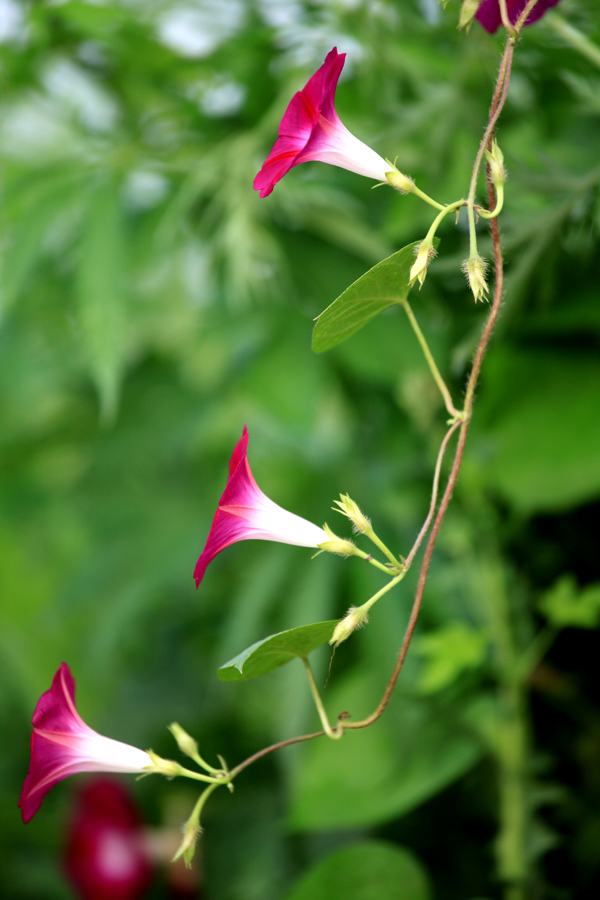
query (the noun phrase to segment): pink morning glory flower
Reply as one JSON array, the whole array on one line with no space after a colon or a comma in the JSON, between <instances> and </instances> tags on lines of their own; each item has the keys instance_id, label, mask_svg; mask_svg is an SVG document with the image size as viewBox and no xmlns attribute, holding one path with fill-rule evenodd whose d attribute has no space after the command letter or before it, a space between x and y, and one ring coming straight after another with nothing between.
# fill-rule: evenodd
<instances>
[{"instance_id":1,"label":"pink morning glory flower","mask_svg":"<svg viewBox=\"0 0 600 900\"><path fill-rule=\"evenodd\" d=\"M153 765L151 758L147 753L130 745L102 736L85 724L79 715L75 706L75 683L67 663L62 663L54 677L51 688L42 695L34 711L30 766L19 800L23 821L28 822L38 810L46 793L58 782L71 775L81 772L107 772L140 773Z\"/></svg>"},{"instance_id":2,"label":"pink morning glory flower","mask_svg":"<svg viewBox=\"0 0 600 900\"><path fill-rule=\"evenodd\" d=\"M270 540L299 546L314 547L331 539L323 529L275 504L260 489L254 479L247 458L248 433L245 425L242 437L234 449L229 465L229 478L224 492L220 500L205 547L195 567L194 578L198 587L211 560L226 547L235 542L248 539Z\"/></svg>"},{"instance_id":3,"label":"pink morning glory flower","mask_svg":"<svg viewBox=\"0 0 600 900\"><path fill-rule=\"evenodd\" d=\"M494 33L501 24L501 14L498 0L482 0L475 17L488 32ZM529 15L525 24L530 25L540 19L548 9L556 5L560 0L539 0ZM515 24L527 4L527 0L507 0L507 7L508 17L511 24Z\"/></svg>"},{"instance_id":4,"label":"pink morning glory flower","mask_svg":"<svg viewBox=\"0 0 600 900\"><path fill-rule=\"evenodd\" d=\"M130 795L124 787L113 779L99 777L85 784L78 793L75 808L68 824L64 864L67 876L80 900L138 900L146 894L152 877L153 866L141 819Z\"/></svg>"},{"instance_id":5,"label":"pink morning glory flower","mask_svg":"<svg viewBox=\"0 0 600 900\"><path fill-rule=\"evenodd\" d=\"M333 48L327 56L324 63L309 80L303 89L294 95L282 119L275 144L254 181L254 189L260 191L260 198L268 196L274 187L292 167L308 161L322 161L374 179L379 182L386 182L386 173L393 170L392 166L369 147L358 139L343 125L336 112L334 104L335 92L344 63L346 54L338 54L337 48Z\"/></svg>"}]
</instances>

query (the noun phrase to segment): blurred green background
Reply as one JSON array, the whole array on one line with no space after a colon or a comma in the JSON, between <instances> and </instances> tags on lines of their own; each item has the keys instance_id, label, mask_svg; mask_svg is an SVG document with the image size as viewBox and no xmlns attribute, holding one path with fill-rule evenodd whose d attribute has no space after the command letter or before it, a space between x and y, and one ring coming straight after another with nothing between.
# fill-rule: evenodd
<instances>
[{"instance_id":1,"label":"blurred green background","mask_svg":"<svg viewBox=\"0 0 600 900\"><path fill-rule=\"evenodd\" d=\"M73 897L60 871L63 829L79 777L59 784L26 828L15 806L27 768L31 713L63 659L77 679L79 712L97 731L170 757L178 753L165 725L175 719L196 737L207 760L223 754L231 766L268 743L318 727L299 662L248 685L221 684L215 670L244 647L277 630L339 616L381 587L381 577L357 563L263 541L235 544L212 563L198 593L191 577L226 479L228 456L247 422L250 464L263 491L287 509L348 534L330 506L341 491L353 496L394 551L407 554L427 511L433 466L446 414L400 309L382 316L348 342L323 357L310 352L312 319L369 266L427 231L431 209L346 172L314 163L293 170L265 201L252 190L252 180L272 144L285 106L334 45L349 54L336 99L344 124L443 203L463 196L485 121L503 40L474 25L468 36L457 32L458 2L444 10L432 0L158 0L111 2L22 2L0 0L0 747L1 897L54 900ZM343 894L348 900L514 898L504 881L516 879L531 898L596 898L600 890L600 693L598 677L600 458L600 69L567 44L545 18L519 42L508 101L498 134L510 175L502 227L507 267L506 302L485 363L460 482L439 539L417 635L391 707L376 726L343 739L289 748L252 767L207 806L198 857L199 895L214 900L316 900ZM442 225L440 254L412 305L458 401L487 309L474 306L459 268L467 252L466 224ZM392 669L414 593L418 567L373 610L370 625L337 650L324 697L329 712L366 716L377 702ZM128 781L150 826L180 825L197 796L188 784ZM594 0L564 0L556 10L600 46L600 13ZM319 684L326 678L329 656L323 648L314 657ZM169 896L159 873L150 896ZM491 255L484 223L480 247Z\"/></svg>"}]
</instances>

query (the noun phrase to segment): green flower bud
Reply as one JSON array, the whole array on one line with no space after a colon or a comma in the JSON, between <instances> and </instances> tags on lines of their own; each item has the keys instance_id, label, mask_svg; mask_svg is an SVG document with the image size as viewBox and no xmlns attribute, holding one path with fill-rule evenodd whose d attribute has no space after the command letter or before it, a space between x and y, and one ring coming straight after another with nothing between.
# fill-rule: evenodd
<instances>
[{"instance_id":1,"label":"green flower bud","mask_svg":"<svg viewBox=\"0 0 600 900\"><path fill-rule=\"evenodd\" d=\"M435 256L436 252L430 240L425 239L420 243L416 249L416 259L409 273L409 284L411 288L417 280L421 288L423 284L427 273L427 269L430 262Z\"/></svg>"},{"instance_id":2,"label":"green flower bud","mask_svg":"<svg viewBox=\"0 0 600 900\"><path fill-rule=\"evenodd\" d=\"M182 753L193 759L197 758L198 752L198 743L177 723L172 723L168 727L176 741Z\"/></svg>"},{"instance_id":3,"label":"green flower bud","mask_svg":"<svg viewBox=\"0 0 600 900\"><path fill-rule=\"evenodd\" d=\"M481 0L463 0L460 11L459 18L458 29L461 30L465 27L468 32L477 11L477 10L481 3Z\"/></svg>"},{"instance_id":4,"label":"green flower bud","mask_svg":"<svg viewBox=\"0 0 600 900\"><path fill-rule=\"evenodd\" d=\"M356 630L360 628L368 622L368 611L363 606L359 607L351 607L344 619L339 622L334 631L329 643L337 646L344 641Z\"/></svg>"},{"instance_id":5,"label":"green flower bud","mask_svg":"<svg viewBox=\"0 0 600 900\"><path fill-rule=\"evenodd\" d=\"M357 504L350 498L348 494L344 495L340 494L340 500L334 501L339 508L336 512L340 512L344 515L351 521L355 532L363 534L371 530L371 522L361 511Z\"/></svg>"},{"instance_id":6,"label":"green flower bud","mask_svg":"<svg viewBox=\"0 0 600 900\"><path fill-rule=\"evenodd\" d=\"M485 152L486 159L489 165L492 179L496 188L502 187L505 183L506 179L506 171L504 167L504 158L502 153L496 140L494 138L491 151L487 150Z\"/></svg>"},{"instance_id":7,"label":"green flower bud","mask_svg":"<svg viewBox=\"0 0 600 900\"><path fill-rule=\"evenodd\" d=\"M462 267L463 271L467 278L476 303L481 299L483 300L488 291L488 287L485 275L487 268L487 262L480 256L476 254L464 261Z\"/></svg>"}]
</instances>

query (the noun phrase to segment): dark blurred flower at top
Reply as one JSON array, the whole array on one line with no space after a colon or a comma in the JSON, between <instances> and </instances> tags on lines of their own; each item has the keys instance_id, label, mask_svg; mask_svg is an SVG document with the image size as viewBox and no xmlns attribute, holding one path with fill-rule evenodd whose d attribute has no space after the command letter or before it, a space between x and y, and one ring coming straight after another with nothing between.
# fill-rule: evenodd
<instances>
[{"instance_id":1,"label":"dark blurred flower at top","mask_svg":"<svg viewBox=\"0 0 600 900\"><path fill-rule=\"evenodd\" d=\"M501 23L499 0L482 0L477 10L475 17L488 32L493 33L500 27ZM530 25L540 19L548 9L556 5L560 0L539 0L529 15L525 24ZM526 6L529 0L507 0L507 12L511 24L515 24Z\"/></svg>"},{"instance_id":2,"label":"dark blurred flower at top","mask_svg":"<svg viewBox=\"0 0 600 900\"><path fill-rule=\"evenodd\" d=\"M64 864L66 874L80 900L139 900L144 896L152 878L152 865L144 840L144 829L139 815L127 790L119 783L111 779L99 778L87 783L78 793L73 814L68 825Z\"/></svg>"}]
</instances>

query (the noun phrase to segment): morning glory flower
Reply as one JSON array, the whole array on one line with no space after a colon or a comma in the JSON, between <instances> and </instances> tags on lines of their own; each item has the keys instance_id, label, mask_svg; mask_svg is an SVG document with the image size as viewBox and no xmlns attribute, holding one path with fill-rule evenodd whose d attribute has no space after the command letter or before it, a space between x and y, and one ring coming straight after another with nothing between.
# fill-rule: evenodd
<instances>
[{"instance_id":1,"label":"morning glory flower","mask_svg":"<svg viewBox=\"0 0 600 900\"><path fill-rule=\"evenodd\" d=\"M343 125L336 112L334 104L335 92L344 63L346 54L340 54L334 47L327 56L324 63L309 80L303 89L294 95L282 119L275 144L254 181L254 189L260 191L260 198L268 196L276 184L292 167L308 161L322 161L374 179L379 182L386 182L386 174L395 168L357 138Z\"/></svg>"},{"instance_id":2,"label":"morning glory flower","mask_svg":"<svg viewBox=\"0 0 600 900\"><path fill-rule=\"evenodd\" d=\"M501 14L498 0L482 0L477 10L475 17L488 32L494 33L501 24ZM540 19L548 9L556 5L560 0L538 0L538 2L530 13L525 24L530 25ZM527 4L527 0L507 0L507 7L508 17L511 24L515 24Z\"/></svg>"},{"instance_id":3,"label":"morning glory flower","mask_svg":"<svg viewBox=\"0 0 600 900\"><path fill-rule=\"evenodd\" d=\"M38 810L46 793L58 782L71 775L82 772L108 772L139 773L156 768L148 753L132 746L100 735L84 723L77 711L75 704L75 682L67 664L63 662L54 677L51 688L42 695L34 711L30 766L19 800L23 821L28 822Z\"/></svg>"},{"instance_id":4,"label":"morning glory flower","mask_svg":"<svg viewBox=\"0 0 600 900\"><path fill-rule=\"evenodd\" d=\"M242 437L234 449L229 465L229 480L221 498L203 551L195 567L194 578L198 588L208 565L215 556L232 543L248 539L270 540L299 546L316 547L331 539L323 529L275 504L261 491L253 477L247 458L248 433L245 425Z\"/></svg>"}]
</instances>

